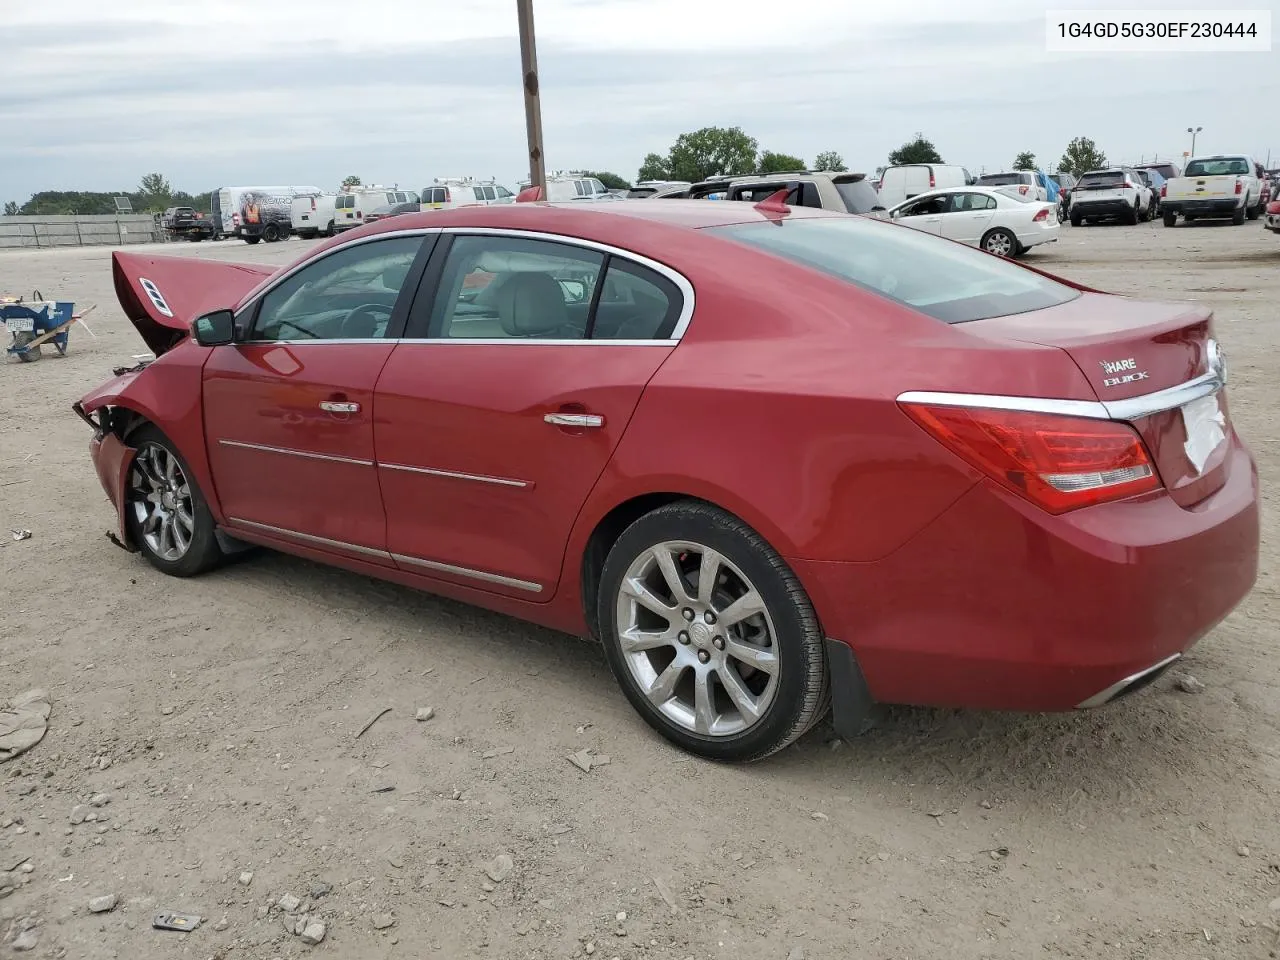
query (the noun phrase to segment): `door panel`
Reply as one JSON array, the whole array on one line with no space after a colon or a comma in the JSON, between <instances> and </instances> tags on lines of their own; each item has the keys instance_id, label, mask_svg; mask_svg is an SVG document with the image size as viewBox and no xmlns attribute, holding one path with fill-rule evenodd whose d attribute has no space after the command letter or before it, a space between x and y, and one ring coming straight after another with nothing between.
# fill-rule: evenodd
<instances>
[{"instance_id":1,"label":"door panel","mask_svg":"<svg viewBox=\"0 0 1280 960\"><path fill-rule=\"evenodd\" d=\"M669 353L671 346L649 345L418 342L398 345L379 379L375 431L379 478L389 521L387 547L403 567L526 598L550 599L557 583L569 532L581 507L616 446L647 383ZM599 427L557 426L544 418L559 414L595 415L604 419Z\"/></svg>"},{"instance_id":2,"label":"door panel","mask_svg":"<svg viewBox=\"0 0 1280 960\"><path fill-rule=\"evenodd\" d=\"M378 375L394 347L394 343L317 343L247 343L215 349L204 367L204 405L209 458L219 498L227 517L379 551L385 549L386 522L374 464L373 391ZM321 405L358 405L356 410L322 409Z\"/></svg>"}]
</instances>

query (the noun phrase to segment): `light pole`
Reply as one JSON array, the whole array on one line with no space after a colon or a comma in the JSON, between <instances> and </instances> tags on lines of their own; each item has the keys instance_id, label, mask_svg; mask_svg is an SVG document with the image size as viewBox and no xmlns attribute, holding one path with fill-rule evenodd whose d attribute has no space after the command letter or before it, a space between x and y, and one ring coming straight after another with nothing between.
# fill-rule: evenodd
<instances>
[{"instance_id":1,"label":"light pole","mask_svg":"<svg viewBox=\"0 0 1280 960\"><path fill-rule=\"evenodd\" d=\"M1204 129L1198 125L1196 128L1188 127L1187 132L1192 136L1191 145L1191 155L1195 156L1195 145L1196 135Z\"/></svg>"},{"instance_id":2,"label":"light pole","mask_svg":"<svg viewBox=\"0 0 1280 960\"><path fill-rule=\"evenodd\" d=\"M519 27L530 180L530 188L539 187L541 199L546 199L545 162L542 146L542 130L532 0L516 0Z\"/></svg>"}]
</instances>

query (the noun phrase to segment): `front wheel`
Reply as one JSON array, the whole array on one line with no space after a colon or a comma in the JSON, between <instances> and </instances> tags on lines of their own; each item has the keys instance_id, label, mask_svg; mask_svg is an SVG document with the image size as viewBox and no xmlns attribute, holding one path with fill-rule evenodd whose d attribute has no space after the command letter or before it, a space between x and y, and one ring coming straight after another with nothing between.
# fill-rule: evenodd
<instances>
[{"instance_id":1,"label":"front wheel","mask_svg":"<svg viewBox=\"0 0 1280 960\"><path fill-rule=\"evenodd\" d=\"M712 759L748 761L764 758L798 739L824 715L829 704L827 667L823 634L810 601L786 563L751 527L715 507L696 502L677 502L654 510L629 526L607 554L598 595L598 620L609 665L632 706L663 736L690 752Z\"/></svg>"},{"instance_id":2,"label":"front wheel","mask_svg":"<svg viewBox=\"0 0 1280 960\"><path fill-rule=\"evenodd\" d=\"M980 244L981 248L991 254L1003 257L1012 257L1017 253L1018 243L1016 236L1008 230L1003 228L996 228L984 235Z\"/></svg>"},{"instance_id":3,"label":"front wheel","mask_svg":"<svg viewBox=\"0 0 1280 960\"><path fill-rule=\"evenodd\" d=\"M126 491L125 518L131 538L154 568L172 576L185 577L196 575L214 567L223 556L215 535L215 524L204 497L185 462L169 440L155 427L145 426L130 439L137 452L130 468Z\"/></svg>"}]
</instances>

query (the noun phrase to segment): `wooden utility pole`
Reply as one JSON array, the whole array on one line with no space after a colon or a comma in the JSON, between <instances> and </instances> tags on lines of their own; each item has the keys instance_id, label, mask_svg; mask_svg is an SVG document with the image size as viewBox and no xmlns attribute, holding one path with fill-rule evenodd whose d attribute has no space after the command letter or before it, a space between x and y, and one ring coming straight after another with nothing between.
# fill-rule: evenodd
<instances>
[{"instance_id":1,"label":"wooden utility pole","mask_svg":"<svg viewBox=\"0 0 1280 960\"><path fill-rule=\"evenodd\" d=\"M545 160L542 145L542 130L532 0L516 0L518 15L529 162L530 187L540 187L542 199L546 199Z\"/></svg>"}]
</instances>

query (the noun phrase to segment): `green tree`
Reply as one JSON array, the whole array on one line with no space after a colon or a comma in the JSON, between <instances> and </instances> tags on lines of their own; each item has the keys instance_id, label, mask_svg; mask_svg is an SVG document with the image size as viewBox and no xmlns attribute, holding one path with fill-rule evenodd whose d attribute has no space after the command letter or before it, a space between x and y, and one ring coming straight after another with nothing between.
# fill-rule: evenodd
<instances>
[{"instance_id":1,"label":"green tree","mask_svg":"<svg viewBox=\"0 0 1280 960\"><path fill-rule=\"evenodd\" d=\"M9 201L5 203L4 210L4 216L15 216L19 215L19 205L14 201Z\"/></svg>"},{"instance_id":2,"label":"green tree","mask_svg":"<svg viewBox=\"0 0 1280 960\"><path fill-rule=\"evenodd\" d=\"M758 167L759 173L774 173L807 169L804 160L798 157L770 151L764 151L760 154Z\"/></svg>"},{"instance_id":3,"label":"green tree","mask_svg":"<svg viewBox=\"0 0 1280 960\"><path fill-rule=\"evenodd\" d=\"M922 133L917 132L914 138L889 154L888 160L890 165L897 165L919 163L944 163L943 159L931 141L927 140Z\"/></svg>"},{"instance_id":4,"label":"green tree","mask_svg":"<svg viewBox=\"0 0 1280 960\"><path fill-rule=\"evenodd\" d=\"M815 167L817 170L834 172L844 172L848 169L843 159L839 153L835 151L823 151L818 154L815 160Z\"/></svg>"},{"instance_id":5,"label":"green tree","mask_svg":"<svg viewBox=\"0 0 1280 960\"><path fill-rule=\"evenodd\" d=\"M1013 164L1013 169L1023 171L1033 171L1037 169L1037 163L1035 154L1029 151L1023 151L1017 155Z\"/></svg>"},{"instance_id":6,"label":"green tree","mask_svg":"<svg viewBox=\"0 0 1280 960\"><path fill-rule=\"evenodd\" d=\"M650 153L645 156L636 176L638 181L652 180L666 180L671 179L670 170L667 159L656 153Z\"/></svg>"},{"instance_id":7,"label":"green tree","mask_svg":"<svg viewBox=\"0 0 1280 960\"><path fill-rule=\"evenodd\" d=\"M611 190L629 190L632 185L620 176L611 172L603 171L586 171L582 176L593 177L601 181L605 187Z\"/></svg>"},{"instance_id":8,"label":"green tree","mask_svg":"<svg viewBox=\"0 0 1280 960\"><path fill-rule=\"evenodd\" d=\"M342 182L342 186L345 187L362 186L362 181L360 177L356 175L348 175Z\"/></svg>"},{"instance_id":9,"label":"green tree","mask_svg":"<svg viewBox=\"0 0 1280 960\"><path fill-rule=\"evenodd\" d=\"M680 135L672 146L667 159L667 168L672 179L699 182L715 175L747 175L756 171L758 142L739 128L708 127Z\"/></svg>"},{"instance_id":10,"label":"green tree","mask_svg":"<svg viewBox=\"0 0 1280 960\"><path fill-rule=\"evenodd\" d=\"M1106 155L1098 149L1094 141L1085 137L1076 137L1070 141L1058 165L1060 170L1071 174L1077 178L1089 171L1107 167Z\"/></svg>"},{"instance_id":11,"label":"green tree","mask_svg":"<svg viewBox=\"0 0 1280 960\"><path fill-rule=\"evenodd\" d=\"M170 205L173 191L169 182L161 173L149 173L142 177L137 192L144 198L140 209L161 210Z\"/></svg>"}]
</instances>

